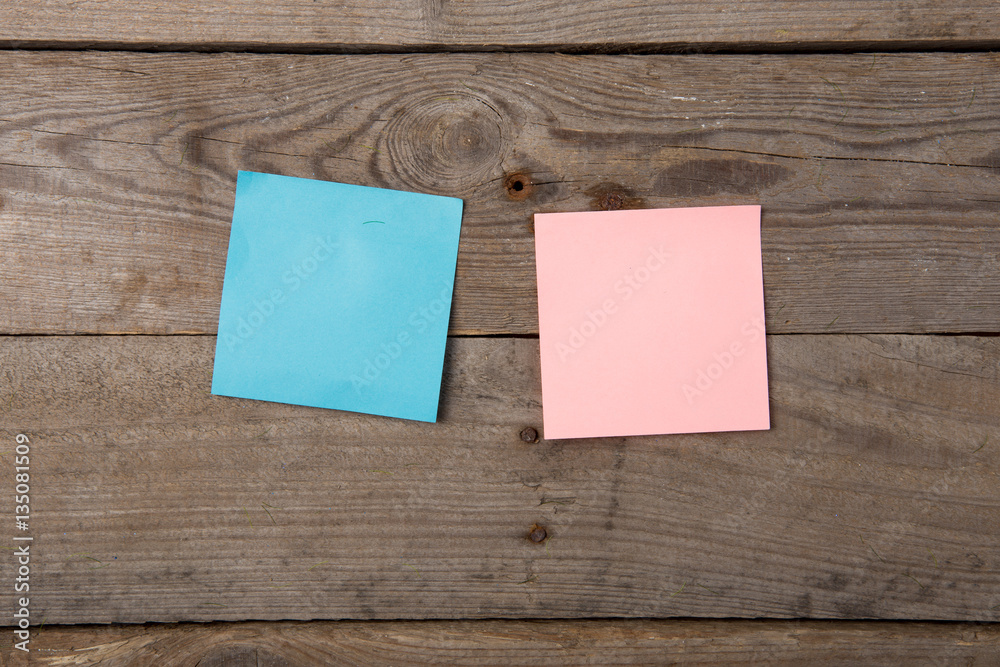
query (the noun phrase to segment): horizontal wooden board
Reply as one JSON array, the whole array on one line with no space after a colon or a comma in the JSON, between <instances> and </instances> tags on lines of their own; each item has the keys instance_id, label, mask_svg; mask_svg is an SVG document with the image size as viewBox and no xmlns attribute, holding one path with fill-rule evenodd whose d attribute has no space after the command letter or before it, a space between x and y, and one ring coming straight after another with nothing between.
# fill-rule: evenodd
<instances>
[{"instance_id":1,"label":"horizontal wooden board","mask_svg":"<svg viewBox=\"0 0 1000 667\"><path fill-rule=\"evenodd\" d=\"M38 622L55 623L298 619L654 617L695 616L996 620L1000 617L1000 501L997 496L1000 455L1000 338L975 336L773 336L768 341L773 428L765 432L534 442L529 427L542 433L537 340L518 338L450 339L439 423L431 424L210 396L213 337L7 337L0 339L0 439L9 458L18 432L31 438L31 521L32 550L31 613ZM0 559L0 580L13 581L14 559ZM13 516L13 492L0 500L0 515Z\"/></svg>"},{"instance_id":2,"label":"horizontal wooden board","mask_svg":"<svg viewBox=\"0 0 1000 667\"><path fill-rule=\"evenodd\" d=\"M138 664L195 665L202 667L303 667L317 665L389 665L412 664L516 665L665 664L728 665L761 662L771 666L872 664L885 665L990 665L1000 660L1000 627L973 623L772 621L666 620L624 620L539 621L299 622L261 622L130 626L47 626L36 633L31 656L18 655L4 639L3 655L11 667L32 661L36 665L125 667Z\"/></svg>"},{"instance_id":3,"label":"horizontal wooden board","mask_svg":"<svg viewBox=\"0 0 1000 667\"><path fill-rule=\"evenodd\" d=\"M452 328L454 334L537 332L531 213L591 209L756 203L763 204L763 261L769 332L990 332L1000 330L1000 196L1000 54L730 57L726 56L573 57L556 55L286 56L138 54L0 53L0 259L6 276L0 287L0 333L215 332L237 169L245 169L458 196L466 201Z\"/></svg>"},{"instance_id":4,"label":"horizontal wooden board","mask_svg":"<svg viewBox=\"0 0 1000 667\"><path fill-rule=\"evenodd\" d=\"M372 51L484 49L586 50L765 49L964 47L995 47L1000 41L1000 25L995 6L987 0L957 0L951 3L879 0L862 3L838 0L802 3L794 0L754 1L734 4L725 0L618 3L608 0L569 3L547 0L448 2L441 0L318 2L311 0L278 0L264 3L247 0L176 0L169 2L109 0L83 3L61 0L6 0L0 8L0 45L8 47L145 48L290 51Z\"/></svg>"}]
</instances>

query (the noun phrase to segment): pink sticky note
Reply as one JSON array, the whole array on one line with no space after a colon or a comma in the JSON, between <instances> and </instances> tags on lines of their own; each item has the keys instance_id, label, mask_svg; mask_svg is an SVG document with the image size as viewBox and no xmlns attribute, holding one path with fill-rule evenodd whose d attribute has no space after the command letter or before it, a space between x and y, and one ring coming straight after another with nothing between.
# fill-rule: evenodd
<instances>
[{"instance_id":1,"label":"pink sticky note","mask_svg":"<svg viewBox=\"0 0 1000 667\"><path fill-rule=\"evenodd\" d=\"M535 227L543 404L544 436L550 439L769 429L759 205L599 212L535 214Z\"/></svg>"}]
</instances>

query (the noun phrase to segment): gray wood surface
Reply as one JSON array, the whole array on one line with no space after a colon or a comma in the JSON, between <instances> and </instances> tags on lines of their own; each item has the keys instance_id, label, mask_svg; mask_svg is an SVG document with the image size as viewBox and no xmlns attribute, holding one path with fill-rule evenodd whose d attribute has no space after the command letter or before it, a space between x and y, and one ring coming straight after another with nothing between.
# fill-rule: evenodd
<instances>
[{"instance_id":1,"label":"gray wood surface","mask_svg":"<svg viewBox=\"0 0 1000 667\"><path fill-rule=\"evenodd\" d=\"M141 664L243 667L311 667L315 665L390 665L423 664L507 665L675 664L690 665L730 665L751 662L772 665L936 665L989 666L1000 662L1000 629L996 625L940 623L776 621L638 620L527 621L308 622L184 624L178 625L47 627L38 632L34 665L122 667ZM5 644L1 653L12 667L29 663Z\"/></svg>"},{"instance_id":2,"label":"gray wood surface","mask_svg":"<svg viewBox=\"0 0 1000 667\"><path fill-rule=\"evenodd\" d=\"M557 55L287 56L0 52L0 202L0 333L170 333L215 331L237 169L244 169L459 196L467 201L451 328L454 334L537 332L531 213L605 208L762 203L764 280L769 332L983 332L1000 330L1000 228L997 217L1000 187L1000 54L579 57Z\"/></svg>"},{"instance_id":3,"label":"gray wood surface","mask_svg":"<svg viewBox=\"0 0 1000 667\"><path fill-rule=\"evenodd\" d=\"M610 2L423 0L329 2L4 0L0 12L0 459L9 461L17 432L32 439L32 655L26 659L0 632L0 665L538 664L868 664L993 665L1000 662L998 447L1000 443L1000 338L895 334L1000 332L1000 54L1000 15L990 0ZM466 207L440 422L432 425L210 396L212 336L44 336L35 334L214 334L238 168L459 196ZM768 329L770 336L771 432L549 442L541 425L531 212L760 202ZM715 620L717 616L959 620L963 623ZM117 626L55 624L214 620L237 623ZM90 50L270 52L286 55L111 53ZM703 617L695 620L585 619L597 616ZM14 559L0 557L0 579L14 580ZM723 51L737 55L607 55ZM259 622L241 619L343 619L356 621ZM10 493L0 495L0 515L14 514Z\"/></svg>"},{"instance_id":4,"label":"gray wood surface","mask_svg":"<svg viewBox=\"0 0 1000 667\"><path fill-rule=\"evenodd\" d=\"M1000 24L995 5L987 0L956 0L948 3L929 0L811 1L781 0L732 3L726 0L625 3L608 0L563 3L557 0L515 0L503 2L476 0L355 0L345 3L286 0L255 2L248 0L171 0L103 0L99 2L75 2L68 0L6 0L0 7L0 47L149 48L286 51L291 50L380 51L494 49L587 49L592 50L737 49L742 50L795 49L995 47L1000 41Z\"/></svg>"},{"instance_id":5,"label":"gray wood surface","mask_svg":"<svg viewBox=\"0 0 1000 667\"><path fill-rule=\"evenodd\" d=\"M802 335L768 338L773 429L760 432L526 443L521 432L530 426L542 432L537 340L510 338L458 338L450 340L439 424L426 424L208 395L214 337L0 337L4 394L0 395L0 433L11 451L16 432L32 438L32 530L37 568L31 612L46 624L267 619L698 616L996 620L1000 614L1000 507L997 472L1000 461L1000 339L992 337ZM1 559L0 580L13 581L13 559ZM3 495L0 514L13 515L12 496ZM538 526L546 531L540 543L527 538Z\"/></svg>"}]
</instances>

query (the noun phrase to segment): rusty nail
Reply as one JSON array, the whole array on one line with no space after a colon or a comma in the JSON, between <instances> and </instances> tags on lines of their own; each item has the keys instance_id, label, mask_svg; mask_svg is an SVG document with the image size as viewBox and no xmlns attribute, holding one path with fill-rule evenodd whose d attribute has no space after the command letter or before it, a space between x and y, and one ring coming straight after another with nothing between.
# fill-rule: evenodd
<instances>
[{"instance_id":1,"label":"rusty nail","mask_svg":"<svg viewBox=\"0 0 1000 667\"><path fill-rule=\"evenodd\" d=\"M534 524L531 528L527 538L534 543L541 543L548 537L546 529L544 527Z\"/></svg>"},{"instance_id":2,"label":"rusty nail","mask_svg":"<svg viewBox=\"0 0 1000 667\"><path fill-rule=\"evenodd\" d=\"M532 427L526 427L520 432L520 436L522 440L526 443L537 443L539 439L538 433L536 429Z\"/></svg>"},{"instance_id":3,"label":"rusty nail","mask_svg":"<svg viewBox=\"0 0 1000 667\"><path fill-rule=\"evenodd\" d=\"M601 199L601 207L605 210L613 211L622 209L625 203L625 198L621 193L615 192L608 192Z\"/></svg>"}]
</instances>

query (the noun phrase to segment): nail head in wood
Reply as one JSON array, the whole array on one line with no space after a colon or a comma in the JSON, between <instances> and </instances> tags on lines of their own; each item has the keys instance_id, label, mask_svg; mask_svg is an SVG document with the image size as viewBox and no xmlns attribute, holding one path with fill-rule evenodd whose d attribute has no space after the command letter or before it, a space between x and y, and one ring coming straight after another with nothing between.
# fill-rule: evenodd
<instances>
[{"instance_id":1,"label":"nail head in wood","mask_svg":"<svg viewBox=\"0 0 1000 667\"><path fill-rule=\"evenodd\" d=\"M528 535L529 540L535 543L541 543L547 539L548 535L545 528L536 524L534 524L531 528Z\"/></svg>"}]
</instances>

